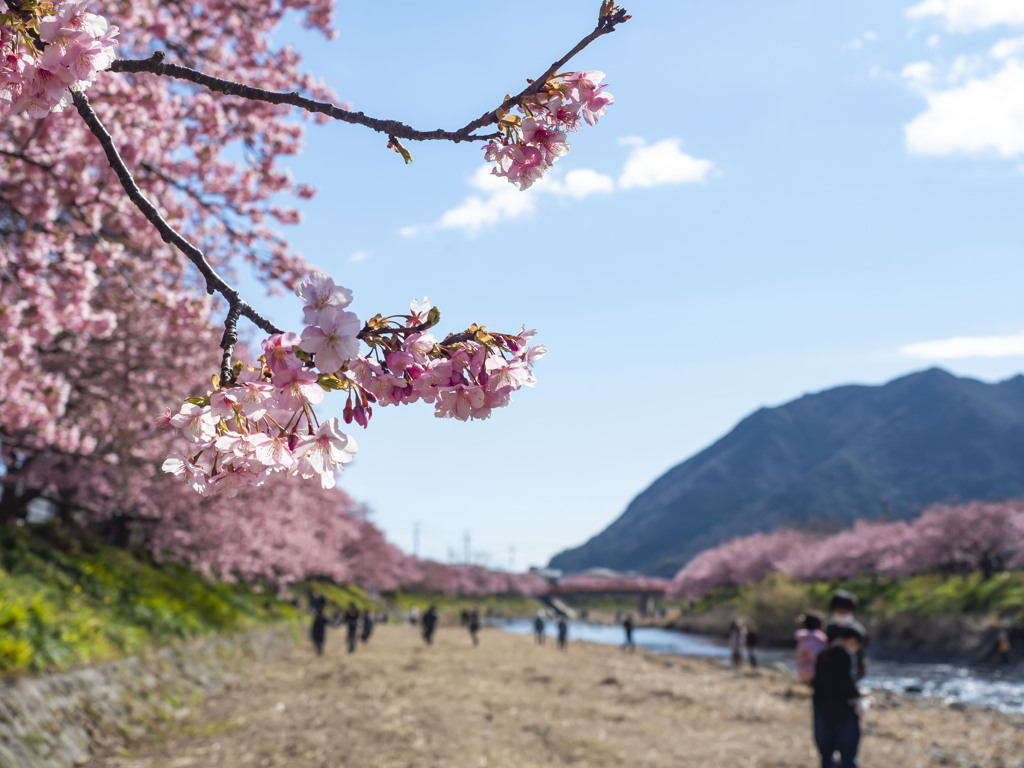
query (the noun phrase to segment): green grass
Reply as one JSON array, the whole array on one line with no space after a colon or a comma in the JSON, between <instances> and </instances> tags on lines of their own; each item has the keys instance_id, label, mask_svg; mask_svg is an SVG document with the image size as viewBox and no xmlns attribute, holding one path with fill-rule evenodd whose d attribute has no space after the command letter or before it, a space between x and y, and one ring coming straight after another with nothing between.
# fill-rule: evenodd
<instances>
[{"instance_id":1,"label":"green grass","mask_svg":"<svg viewBox=\"0 0 1024 768\"><path fill-rule=\"evenodd\" d=\"M407 611L413 606L417 606L422 613L432 603L440 612L457 612L477 606L482 615L495 616L507 618L531 616L536 614L539 605L533 598L515 595L461 596L409 593L399 591L385 594L386 601L401 611Z\"/></svg>"},{"instance_id":2,"label":"green grass","mask_svg":"<svg viewBox=\"0 0 1024 768\"><path fill-rule=\"evenodd\" d=\"M0 528L0 673L7 674L63 669L85 663L131 655L149 646L209 634L235 632L261 625L300 618L300 611L255 592L252 585L209 581L180 564L156 564L135 557L123 549L97 545L55 529L25 528Z\"/></svg>"},{"instance_id":3,"label":"green grass","mask_svg":"<svg viewBox=\"0 0 1024 768\"><path fill-rule=\"evenodd\" d=\"M698 615L722 607L735 608L740 614L755 620L765 636L783 638L792 633L793 618L804 610L816 608L824 612L835 589L847 589L859 598L858 616L869 622L875 619L887 619L903 615L930 618L967 616L1010 622L1024 620L1024 571L995 573L987 580L980 572L958 575L927 574L904 579L889 579L865 577L842 581L801 583L780 574L771 574L761 582L740 587L714 590L685 611Z\"/></svg>"}]
</instances>

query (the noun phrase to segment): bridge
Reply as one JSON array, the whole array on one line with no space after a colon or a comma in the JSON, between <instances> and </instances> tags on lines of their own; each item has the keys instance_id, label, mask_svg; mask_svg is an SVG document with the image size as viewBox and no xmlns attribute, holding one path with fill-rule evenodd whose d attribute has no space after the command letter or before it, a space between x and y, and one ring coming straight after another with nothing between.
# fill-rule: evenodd
<instances>
[{"instance_id":1,"label":"bridge","mask_svg":"<svg viewBox=\"0 0 1024 768\"><path fill-rule=\"evenodd\" d=\"M635 601L640 615L645 617L649 612L654 600L663 600L671 583L665 579L626 574L620 574L604 570L596 572L588 572L550 579L547 589L540 596L558 610L562 610L553 601L570 604L575 601L584 601L605 600L619 602Z\"/></svg>"}]
</instances>

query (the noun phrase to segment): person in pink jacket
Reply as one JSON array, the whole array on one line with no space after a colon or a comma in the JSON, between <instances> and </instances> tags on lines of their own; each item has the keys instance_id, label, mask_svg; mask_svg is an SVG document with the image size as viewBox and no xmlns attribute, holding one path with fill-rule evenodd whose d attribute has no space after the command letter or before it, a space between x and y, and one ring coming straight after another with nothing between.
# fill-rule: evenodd
<instances>
[{"instance_id":1,"label":"person in pink jacket","mask_svg":"<svg viewBox=\"0 0 1024 768\"><path fill-rule=\"evenodd\" d=\"M815 665L818 656L828 643L827 637L822 628L822 617L812 613L808 613L799 617L798 621L801 627L795 632L796 646L795 666L798 675L802 682L808 685L812 684L815 674Z\"/></svg>"}]
</instances>

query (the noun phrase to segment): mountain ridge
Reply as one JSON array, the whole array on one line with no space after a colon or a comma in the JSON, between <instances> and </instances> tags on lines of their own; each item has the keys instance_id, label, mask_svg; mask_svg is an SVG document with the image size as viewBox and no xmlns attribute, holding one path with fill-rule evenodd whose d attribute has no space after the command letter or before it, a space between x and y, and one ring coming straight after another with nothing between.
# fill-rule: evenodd
<instances>
[{"instance_id":1,"label":"mountain ridge","mask_svg":"<svg viewBox=\"0 0 1024 768\"><path fill-rule=\"evenodd\" d=\"M1024 454L1024 376L1020 375L992 384L950 374L939 367L904 375L881 385L848 384L801 396L779 406L758 408L715 442L665 472L632 500L620 517L585 543L555 555L549 565L571 571L601 566L669 577L699 551L732 537L772 529L781 525L837 527L861 518L908 518L932 503L954 500L1011 498L1024 495L1024 463L1014 460Z\"/></svg>"}]
</instances>

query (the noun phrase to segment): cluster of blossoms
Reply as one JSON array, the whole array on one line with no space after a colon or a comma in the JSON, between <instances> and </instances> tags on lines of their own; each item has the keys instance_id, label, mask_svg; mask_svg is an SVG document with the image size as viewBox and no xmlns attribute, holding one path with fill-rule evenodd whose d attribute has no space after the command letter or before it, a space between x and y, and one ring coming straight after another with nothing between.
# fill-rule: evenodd
<instances>
[{"instance_id":1,"label":"cluster of blossoms","mask_svg":"<svg viewBox=\"0 0 1024 768\"><path fill-rule=\"evenodd\" d=\"M491 333L474 324L465 332L450 335L440 342L426 330L437 324L441 313L427 301L412 301L410 314L386 318L378 314L362 326L354 314L346 310L352 295L325 274L317 272L298 285L295 293L304 300L304 332L274 334L262 343L263 353L256 367L236 363L231 382L214 377L214 391L186 400L177 412L159 417L160 426L180 432L192 444L187 454L174 454L163 463L163 470L188 481L198 493L234 495L240 487L261 485L270 472L282 471L305 478L318 477L324 489L335 486L335 471L355 456L356 441L342 431L339 418L319 422L313 409L331 389L349 392L343 419L367 427L374 405L406 404L421 400L435 405L435 416L463 420L488 418L493 408L508 405L513 391L536 382L531 367L545 352L543 345L528 346L536 331L521 330L517 335ZM360 338L370 347L369 355L359 356Z\"/></svg>"},{"instance_id":2,"label":"cluster of blossoms","mask_svg":"<svg viewBox=\"0 0 1024 768\"><path fill-rule=\"evenodd\" d=\"M104 17L84 11L90 0L66 0L54 3L36 0L21 3L20 8L0 15L0 114L26 112L33 118L41 118L52 112L60 112L71 103L71 91L81 91L91 85L97 73L107 68L114 61L114 49L118 28L108 24Z\"/></svg>"},{"instance_id":3,"label":"cluster of blossoms","mask_svg":"<svg viewBox=\"0 0 1024 768\"><path fill-rule=\"evenodd\" d=\"M523 101L519 108L521 115L506 113L499 115L499 138L492 139L485 147L485 160L496 163L491 174L506 178L524 190L536 182L554 162L569 151L567 133L580 130L582 120L593 127L614 101L612 94L606 92L607 85L599 85L605 74L598 71L557 74L534 96Z\"/></svg>"}]
</instances>

